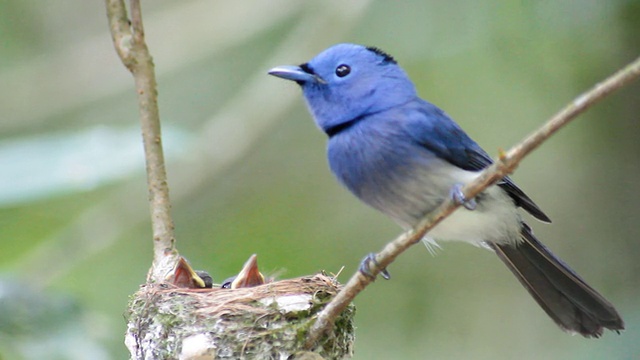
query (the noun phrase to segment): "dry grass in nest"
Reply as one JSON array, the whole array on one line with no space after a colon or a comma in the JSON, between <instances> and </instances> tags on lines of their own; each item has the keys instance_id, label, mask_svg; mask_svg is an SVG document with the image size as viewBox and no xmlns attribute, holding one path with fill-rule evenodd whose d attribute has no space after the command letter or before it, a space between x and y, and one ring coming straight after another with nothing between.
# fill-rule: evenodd
<instances>
[{"instance_id":1,"label":"dry grass in nest","mask_svg":"<svg viewBox=\"0 0 640 360\"><path fill-rule=\"evenodd\" d=\"M339 291L339 285L334 279L322 274L279 281L250 288L230 289L186 289L164 284L160 285L143 285L130 301L126 342L135 359L292 359L302 350L307 332L317 314ZM313 351L326 359L342 359L351 355L354 336L353 318L355 309L350 306L337 320L333 332L321 339Z\"/></svg>"}]
</instances>

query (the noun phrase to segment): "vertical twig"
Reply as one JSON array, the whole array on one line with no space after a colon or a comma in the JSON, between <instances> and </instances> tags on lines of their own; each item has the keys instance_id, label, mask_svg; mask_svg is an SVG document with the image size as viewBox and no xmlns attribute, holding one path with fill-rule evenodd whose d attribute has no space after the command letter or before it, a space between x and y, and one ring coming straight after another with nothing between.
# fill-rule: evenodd
<instances>
[{"instance_id":1,"label":"vertical twig","mask_svg":"<svg viewBox=\"0 0 640 360\"><path fill-rule=\"evenodd\" d=\"M133 75L138 96L138 102L145 157L154 247L154 257L152 267L148 275L147 281L155 282L162 281L166 275L173 267L177 258L177 253L175 245L174 227L170 212L170 201L162 145L162 141L157 98L157 87L153 61L145 42L140 0L130 0L131 16L131 23L127 17L126 8L123 0L106 0L107 14L114 46L123 63Z\"/></svg>"}]
</instances>

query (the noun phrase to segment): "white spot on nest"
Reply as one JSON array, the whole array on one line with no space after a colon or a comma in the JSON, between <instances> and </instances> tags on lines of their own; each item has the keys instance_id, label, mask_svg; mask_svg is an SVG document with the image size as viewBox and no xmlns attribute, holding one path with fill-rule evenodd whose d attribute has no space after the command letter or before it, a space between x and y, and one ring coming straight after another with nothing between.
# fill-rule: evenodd
<instances>
[{"instance_id":1,"label":"white spot on nest","mask_svg":"<svg viewBox=\"0 0 640 360\"><path fill-rule=\"evenodd\" d=\"M138 352L138 347L136 339L129 330L127 333L125 337L125 345L131 354L137 354Z\"/></svg>"},{"instance_id":2,"label":"white spot on nest","mask_svg":"<svg viewBox=\"0 0 640 360\"><path fill-rule=\"evenodd\" d=\"M295 312L299 311L308 310L311 306L312 295L307 294L298 294L294 295L288 295L277 297L264 298L259 301L266 306L273 305L271 304L276 303L278 309L284 312Z\"/></svg>"},{"instance_id":3,"label":"white spot on nest","mask_svg":"<svg viewBox=\"0 0 640 360\"><path fill-rule=\"evenodd\" d=\"M181 360L213 360L216 355L216 349L214 344L212 343L212 339L206 334L197 334L185 338L182 343L182 349L179 358Z\"/></svg>"}]
</instances>

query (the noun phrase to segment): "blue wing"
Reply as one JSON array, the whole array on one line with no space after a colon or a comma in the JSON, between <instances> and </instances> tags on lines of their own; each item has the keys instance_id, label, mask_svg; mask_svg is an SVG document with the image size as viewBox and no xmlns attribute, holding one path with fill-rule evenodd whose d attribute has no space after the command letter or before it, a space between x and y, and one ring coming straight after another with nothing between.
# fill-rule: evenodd
<instances>
[{"instance_id":1,"label":"blue wing","mask_svg":"<svg viewBox=\"0 0 640 360\"><path fill-rule=\"evenodd\" d=\"M433 152L439 157L462 169L470 171L479 171L494 163L487 153L460 128L449 116L436 106L420 99L415 103L416 107L408 106L408 110L413 112L406 117L409 122L410 134L417 143ZM507 192L514 201L516 205L522 208L536 218L545 222L552 222L549 218L509 177L505 177L497 185Z\"/></svg>"}]
</instances>

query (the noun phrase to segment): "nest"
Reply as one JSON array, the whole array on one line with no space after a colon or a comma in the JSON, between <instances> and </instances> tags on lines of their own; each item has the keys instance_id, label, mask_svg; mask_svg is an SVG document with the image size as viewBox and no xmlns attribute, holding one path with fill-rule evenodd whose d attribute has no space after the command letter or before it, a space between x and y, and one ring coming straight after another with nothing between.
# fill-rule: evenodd
<instances>
[{"instance_id":1,"label":"nest","mask_svg":"<svg viewBox=\"0 0 640 360\"><path fill-rule=\"evenodd\" d=\"M339 285L334 279L321 274L274 282L251 288L231 289L188 289L166 284L157 285L145 284L132 298L129 304L128 325L125 343L134 359L276 359L281 360L296 359L302 351L307 332L318 313L339 291ZM353 352L354 331L353 320L355 308L351 305L337 318L333 331L319 340L312 352L326 359L340 359L351 356Z\"/></svg>"}]
</instances>

